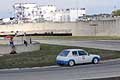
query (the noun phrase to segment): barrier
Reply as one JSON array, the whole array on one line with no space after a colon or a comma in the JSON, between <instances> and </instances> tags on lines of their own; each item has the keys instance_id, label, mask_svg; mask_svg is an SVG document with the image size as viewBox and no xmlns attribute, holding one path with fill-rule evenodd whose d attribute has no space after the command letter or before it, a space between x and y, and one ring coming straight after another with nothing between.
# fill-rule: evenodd
<instances>
[{"instance_id":1,"label":"barrier","mask_svg":"<svg viewBox=\"0 0 120 80\"><path fill-rule=\"evenodd\" d=\"M26 47L25 44L21 43L15 44L15 49L16 53L29 52L40 50L40 43L38 42L32 42L32 44L28 44ZM12 49L10 45L6 43L8 41L4 40L4 42L4 44L0 44L0 55L9 54L11 53ZM1 42L3 42L3 41L0 41Z\"/></svg>"}]
</instances>

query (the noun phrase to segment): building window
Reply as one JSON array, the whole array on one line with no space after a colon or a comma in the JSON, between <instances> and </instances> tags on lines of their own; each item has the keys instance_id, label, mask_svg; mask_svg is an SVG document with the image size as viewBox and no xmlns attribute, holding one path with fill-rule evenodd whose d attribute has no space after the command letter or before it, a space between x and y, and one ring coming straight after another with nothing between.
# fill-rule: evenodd
<instances>
[{"instance_id":1,"label":"building window","mask_svg":"<svg viewBox=\"0 0 120 80\"><path fill-rule=\"evenodd\" d=\"M28 13L28 17L29 16L32 14Z\"/></svg>"},{"instance_id":2,"label":"building window","mask_svg":"<svg viewBox=\"0 0 120 80\"><path fill-rule=\"evenodd\" d=\"M34 14L34 11L32 11L32 14Z\"/></svg>"},{"instance_id":3,"label":"building window","mask_svg":"<svg viewBox=\"0 0 120 80\"><path fill-rule=\"evenodd\" d=\"M43 15L41 15L41 18L43 18Z\"/></svg>"},{"instance_id":4,"label":"building window","mask_svg":"<svg viewBox=\"0 0 120 80\"><path fill-rule=\"evenodd\" d=\"M40 14L42 14L42 11L40 11Z\"/></svg>"}]
</instances>

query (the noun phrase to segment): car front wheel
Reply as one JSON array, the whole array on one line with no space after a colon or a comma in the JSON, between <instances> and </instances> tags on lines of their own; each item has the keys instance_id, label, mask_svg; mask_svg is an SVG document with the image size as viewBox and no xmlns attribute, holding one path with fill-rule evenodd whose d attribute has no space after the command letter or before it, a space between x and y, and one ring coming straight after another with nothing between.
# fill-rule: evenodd
<instances>
[{"instance_id":1,"label":"car front wheel","mask_svg":"<svg viewBox=\"0 0 120 80\"><path fill-rule=\"evenodd\" d=\"M99 63L99 59L97 58L93 58L92 63L94 64L98 64Z\"/></svg>"},{"instance_id":2,"label":"car front wheel","mask_svg":"<svg viewBox=\"0 0 120 80\"><path fill-rule=\"evenodd\" d=\"M72 60L71 61L70 60L68 64L70 65L68 66L74 66L75 64L76 63Z\"/></svg>"}]
</instances>

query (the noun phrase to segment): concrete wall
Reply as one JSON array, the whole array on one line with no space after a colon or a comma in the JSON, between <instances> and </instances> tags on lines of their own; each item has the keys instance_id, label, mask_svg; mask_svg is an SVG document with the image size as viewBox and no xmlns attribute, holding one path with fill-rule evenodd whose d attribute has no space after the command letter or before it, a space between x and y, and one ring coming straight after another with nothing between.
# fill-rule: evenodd
<instances>
[{"instance_id":1,"label":"concrete wall","mask_svg":"<svg viewBox=\"0 0 120 80\"><path fill-rule=\"evenodd\" d=\"M23 24L9 25L0 25L0 32L9 32L13 31L15 32L17 31L31 33L43 33L47 32L62 33L72 33L73 36L77 36L88 35L93 35L93 29L92 31L91 27L89 27L88 23L81 22L79 23L35 23ZM2 33L0 34L4 34L6 33Z\"/></svg>"},{"instance_id":2,"label":"concrete wall","mask_svg":"<svg viewBox=\"0 0 120 80\"><path fill-rule=\"evenodd\" d=\"M62 33L72 33L73 36L119 36L120 34L120 20L119 18L117 19L101 20L97 21L83 22L66 23L48 23L50 22L42 23L35 23L23 24L7 25L0 25L0 32L3 32L18 31L30 33L43 33L47 32ZM0 34L4 34L6 33L2 33Z\"/></svg>"},{"instance_id":3,"label":"concrete wall","mask_svg":"<svg viewBox=\"0 0 120 80\"><path fill-rule=\"evenodd\" d=\"M0 25L0 32L4 31L8 32L6 31L10 32L8 31L29 31L27 32L32 31L44 31L42 32L46 31L53 30L58 30L60 33L60 29L62 32L62 30L66 30L73 29L70 27L74 27L74 24L70 23L31 23L27 24L23 24L9 25Z\"/></svg>"}]
</instances>

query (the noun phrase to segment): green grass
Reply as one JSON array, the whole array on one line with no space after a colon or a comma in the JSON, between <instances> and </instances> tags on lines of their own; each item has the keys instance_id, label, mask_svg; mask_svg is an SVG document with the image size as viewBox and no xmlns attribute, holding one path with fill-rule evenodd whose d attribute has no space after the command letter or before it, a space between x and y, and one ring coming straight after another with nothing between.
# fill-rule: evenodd
<instances>
[{"instance_id":1,"label":"green grass","mask_svg":"<svg viewBox=\"0 0 120 80\"><path fill-rule=\"evenodd\" d=\"M32 36L32 38L33 38L37 39L35 38L40 39L59 39L62 40L60 39L67 40L120 40L120 36Z\"/></svg>"},{"instance_id":2,"label":"green grass","mask_svg":"<svg viewBox=\"0 0 120 80\"><path fill-rule=\"evenodd\" d=\"M27 53L24 53L12 55L5 55L1 57L0 58L0 69L7 68L18 68L33 67L39 67L44 66L55 65L56 63L55 58L56 60L56 57L61 50L71 48L80 48L80 47L64 46L53 45L41 44L41 50ZM94 54L98 54L101 55L103 60L108 59L120 58L120 52L118 51L101 50L99 49L85 48L81 48L84 49L90 53Z\"/></svg>"}]
</instances>

